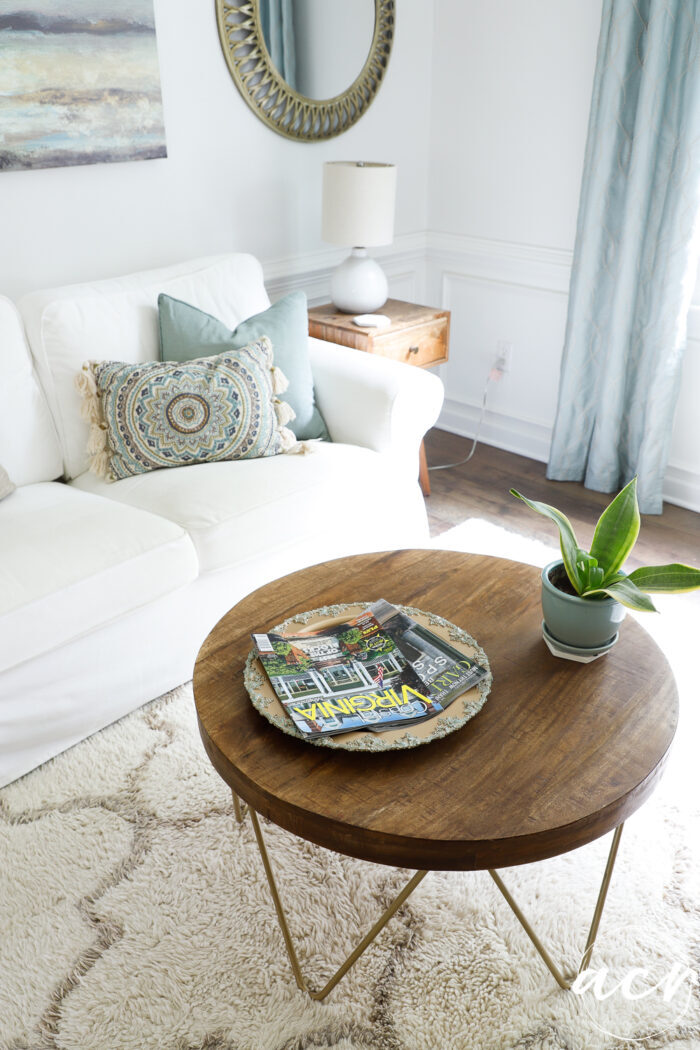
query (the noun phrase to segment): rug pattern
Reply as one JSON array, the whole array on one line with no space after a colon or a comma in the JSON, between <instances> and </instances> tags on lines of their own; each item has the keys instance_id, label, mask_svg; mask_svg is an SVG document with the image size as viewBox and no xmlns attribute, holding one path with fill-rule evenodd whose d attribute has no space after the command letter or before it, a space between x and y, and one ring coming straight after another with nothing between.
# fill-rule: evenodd
<instances>
[{"instance_id":1,"label":"rug pattern","mask_svg":"<svg viewBox=\"0 0 700 1050\"><path fill-rule=\"evenodd\" d=\"M431 873L325 1003L311 1002L294 984L249 821L235 823L230 793L206 759L196 728L191 686L182 686L0 791L0 1046L5 1050L352 1050L566 1050L644 1047L648 1050L696 1050L700 1045L700 995L689 983L685 1011L657 994L631 1002L616 995L602 1002L558 990L486 873ZM700 973L700 811L680 808L661 790L626 827L596 957L616 975L633 966L663 967L671 957ZM318 848L266 823L264 830L305 971L312 984L323 983L408 879L409 873L353 860ZM573 965L584 941L608 847L606 839L554 860L506 871L503 876L557 959Z\"/></svg>"}]
</instances>

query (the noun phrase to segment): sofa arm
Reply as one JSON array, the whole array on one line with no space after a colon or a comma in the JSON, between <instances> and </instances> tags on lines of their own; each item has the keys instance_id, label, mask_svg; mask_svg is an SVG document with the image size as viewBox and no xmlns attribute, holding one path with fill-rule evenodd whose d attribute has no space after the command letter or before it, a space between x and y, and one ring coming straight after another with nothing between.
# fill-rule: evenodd
<instances>
[{"instance_id":1,"label":"sofa arm","mask_svg":"<svg viewBox=\"0 0 700 1050\"><path fill-rule=\"evenodd\" d=\"M333 441L367 447L378 452L392 454L402 459L415 471L420 443L425 433L437 420L444 397L443 384L437 376L420 368L310 337L309 348L314 380L316 401L324 418Z\"/></svg>"}]
</instances>

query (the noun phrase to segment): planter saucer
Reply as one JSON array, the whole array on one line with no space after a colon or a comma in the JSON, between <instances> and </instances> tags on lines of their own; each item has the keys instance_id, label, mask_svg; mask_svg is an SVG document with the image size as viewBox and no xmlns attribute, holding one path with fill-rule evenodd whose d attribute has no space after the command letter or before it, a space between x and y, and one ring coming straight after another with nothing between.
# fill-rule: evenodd
<instances>
[{"instance_id":1,"label":"planter saucer","mask_svg":"<svg viewBox=\"0 0 700 1050\"><path fill-rule=\"evenodd\" d=\"M613 637L601 646L589 648L571 646L560 641L552 635L543 620L542 627L544 641L552 654L557 657L577 662L588 663L606 654L616 644L620 632L615 633Z\"/></svg>"}]
</instances>

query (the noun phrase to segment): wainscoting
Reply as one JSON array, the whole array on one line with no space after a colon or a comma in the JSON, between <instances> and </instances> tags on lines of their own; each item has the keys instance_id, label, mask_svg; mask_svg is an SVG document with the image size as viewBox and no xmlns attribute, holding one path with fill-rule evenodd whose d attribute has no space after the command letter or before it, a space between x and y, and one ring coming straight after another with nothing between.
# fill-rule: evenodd
<instances>
[{"instance_id":1,"label":"wainscoting","mask_svg":"<svg viewBox=\"0 0 700 1050\"><path fill-rule=\"evenodd\" d=\"M489 382L481 438L485 443L546 463L556 409L560 357L564 339L572 253L565 250L433 232L398 236L390 247L372 251L387 272L391 296L436 305L452 310L450 361L439 370L446 387L446 402L438 426L459 435L473 437L479 420L483 393L500 341L513 344L512 369L498 382ZM691 312L682 386L664 492L666 501L700 512L700 413L696 412L700 386L700 282ZM300 257L273 260L264 265L267 286L273 300L295 289L304 289L312 305L329 300L331 272L348 252L330 248Z\"/></svg>"}]
</instances>

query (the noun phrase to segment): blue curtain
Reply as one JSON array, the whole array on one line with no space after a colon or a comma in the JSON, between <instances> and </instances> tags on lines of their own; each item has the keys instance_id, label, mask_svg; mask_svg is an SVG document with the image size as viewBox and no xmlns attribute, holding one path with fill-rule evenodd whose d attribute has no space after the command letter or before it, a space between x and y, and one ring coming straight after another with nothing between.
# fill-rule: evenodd
<instances>
[{"instance_id":1,"label":"blue curtain","mask_svg":"<svg viewBox=\"0 0 700 1050\"><path fill-rule=\"evenodd\" d=\"M293 0L259 0L260 19L264 38L271 60L282 77L292 89L296 89L296 66L293 9Z\"/></svg>"},{"instance_id":2,"label":"blue curtain","mask_svg":"<svg viewBox=\"0 0 700 1050\"><path fill-rule=\"evenodd\" d=\"M662 483L667 462L697 256L697 234L700 215L700 0L604 0L584 167L557 412L547 476L559 480L583 480L589 488L612 493L637 474L640 508L645 514L662 512Z\"/></svg>"}]
</instances>

